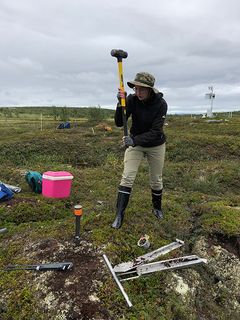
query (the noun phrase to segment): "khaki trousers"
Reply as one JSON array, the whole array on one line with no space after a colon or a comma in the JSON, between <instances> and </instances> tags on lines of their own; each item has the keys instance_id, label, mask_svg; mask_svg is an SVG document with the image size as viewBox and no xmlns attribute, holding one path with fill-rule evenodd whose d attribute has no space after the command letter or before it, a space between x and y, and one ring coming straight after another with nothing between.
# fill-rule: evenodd
<instances>
[{"instance_id":1,"label":"khaki trousers","mask_svg":"<svg viewBox=\"0 0 240 320\"><path fill-rule=\"evenodd\" d=\"M149 179L151 189L156 190L162 190L163 188L162 175L164 163L166 146L164 142L162 145L154 147L144 147L138 146L132 147L128 147L125 152L124 157L124 168L120 185L123 186L132 188L134 182L138 171L139 166L143 158L146 157L149 165Z\"/></svg>"}]
</instances>

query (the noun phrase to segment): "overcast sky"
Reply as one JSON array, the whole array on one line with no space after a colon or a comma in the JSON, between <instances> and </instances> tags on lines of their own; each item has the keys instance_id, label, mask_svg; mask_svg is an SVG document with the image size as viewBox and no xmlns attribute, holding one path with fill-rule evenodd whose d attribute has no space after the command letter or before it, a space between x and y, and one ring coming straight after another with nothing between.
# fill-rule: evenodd
<instances>
[{"instance_id":1,"label":"overcast sky","mask_svg":"<svg viewBox=\"0 0 240 320\"><path fill-rule=\"evenodd\" d=\"M112 48L122 49L128 52L128 58L123 60L124 83L128 93L132 91L125 83L134 79L136 72L145 71L152 73L156 79L155 85L163 94L169 106L169 113L204 113L210 107L210 100L205 99L205 93L209 92L208 86L212 86L216 96L213 102L213 111L225 111L240 110L240 0L234 0L75 0L0 0L0 105L28 105L97 106L115 108L117 89L119 85L117 60L109 55Z\"/></svg>"}]
</instances>

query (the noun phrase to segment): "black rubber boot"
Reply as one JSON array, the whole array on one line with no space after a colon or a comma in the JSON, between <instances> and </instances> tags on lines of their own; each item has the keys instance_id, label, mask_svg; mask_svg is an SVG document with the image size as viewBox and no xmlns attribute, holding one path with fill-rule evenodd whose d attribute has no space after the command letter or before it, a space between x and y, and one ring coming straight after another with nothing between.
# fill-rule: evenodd
<instances>
[{"instance_id":1,"label":"black rubber boot","mask_svg":"<svg viewBox=\"0 0 240 320\"><path fill-rule=\"evenodd\" d=\"M163 214L161 206L162 202L162 190L153 190L152 188L152 199L153 209L152 211L154 214L158 219L162 219L163 218Z\"/></svg>"},{"instance_id":2,"label":"black rubber boot","mask_svg":"<svg viewBox=\"0 0 240 320\"><path fill-rule=\"evenodd\" d=\"M116 208L116 217L112 225L113 228L117 229L121 227L123 221L125 210L128 204L129 199L131 192L131 187L119 186L118 193Z\"/></svg>"}]
</instances>

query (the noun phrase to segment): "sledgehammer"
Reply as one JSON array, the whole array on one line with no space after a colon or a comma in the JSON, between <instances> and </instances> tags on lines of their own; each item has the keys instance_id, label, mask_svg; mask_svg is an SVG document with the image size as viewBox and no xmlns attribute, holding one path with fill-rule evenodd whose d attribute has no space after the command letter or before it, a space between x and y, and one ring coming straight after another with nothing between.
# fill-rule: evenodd
<instances>
[{"instance_id":1,"label":"sledgehammer","mask_svg":"<svg viewBox=\"0 0 240 320\"><path fill-rule=\"evenodd\" d=\"M120 88L122 92L125 92L124 87L123 74L122 59L123 59L127 58L128 54L127 52L119 49L112 49L111 52L111 56L117 58L118 64L118 70L119 76ZM124 136L128 136L128 132L126 116L126 100L125 95L124 98L121 97L122 116L123 118Z\"/></svg>"}]
</instances>

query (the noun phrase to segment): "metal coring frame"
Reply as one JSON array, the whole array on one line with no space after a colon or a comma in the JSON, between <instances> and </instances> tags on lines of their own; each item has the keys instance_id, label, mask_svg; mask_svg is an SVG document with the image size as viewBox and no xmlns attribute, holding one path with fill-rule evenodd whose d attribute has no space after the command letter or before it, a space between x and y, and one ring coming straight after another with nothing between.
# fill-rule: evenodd
<instances>
[{"instance_id":1,"label":"metal coring frame","mask_svg":"<svg viewBox=\"0 0 240 320\"><path fill-rule=\"evenodd\" d=\"M205 263L208 261L195 255L184 256L172 259L164 260L156 262L150 263L144 263L147 262L152 261L161 256L167 253L184 245L184 241L177 239L175 241L158 249L144 255L140 256L134 260L118 264L113 267L105 254L103 256L104 260L116 283L124 297L129 307L132 307L133 305L130 300L121 283L122 282L138 278L141 276L159 271L173 270L178 269L186 268Z\"/></svg>"}]
</instances>

